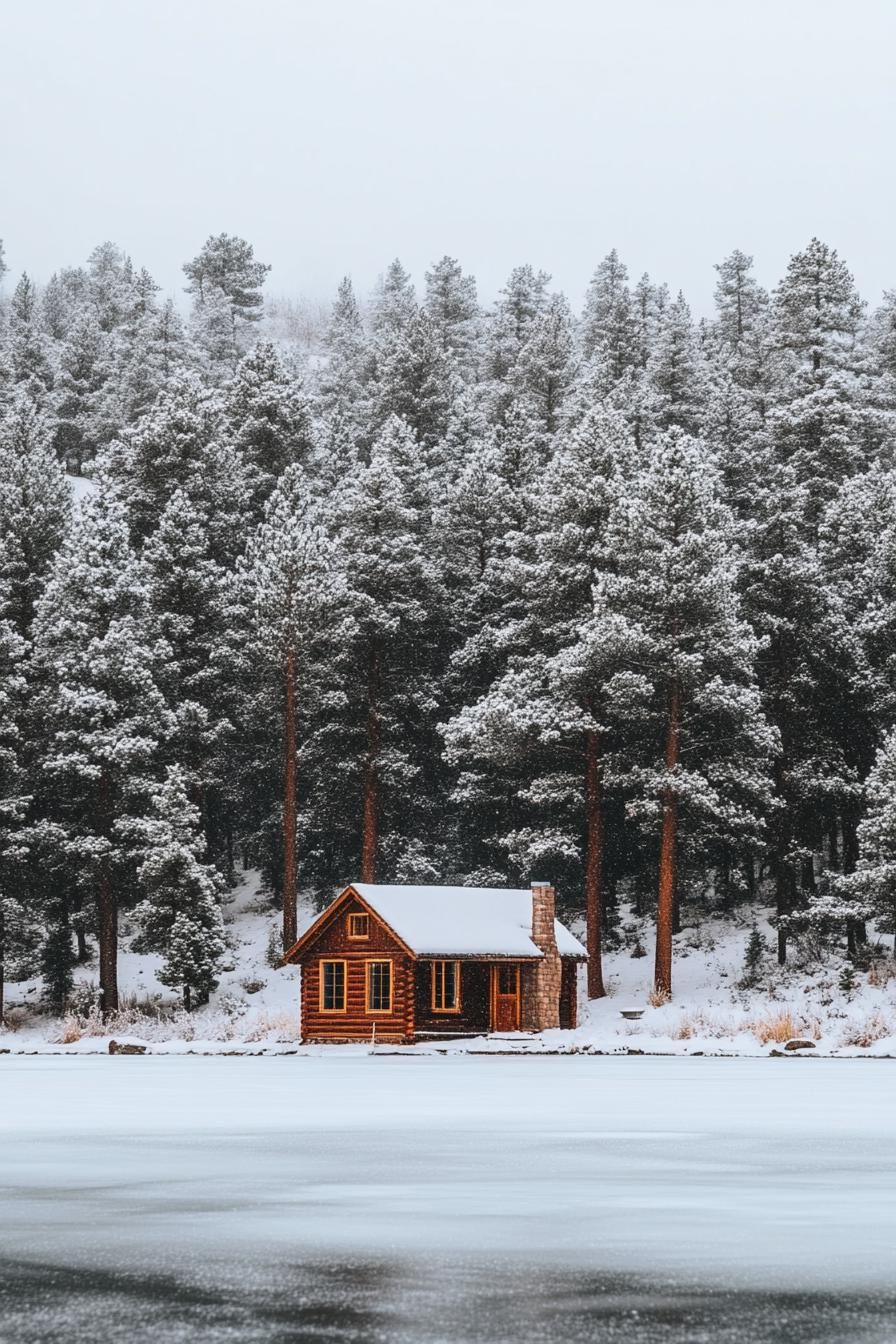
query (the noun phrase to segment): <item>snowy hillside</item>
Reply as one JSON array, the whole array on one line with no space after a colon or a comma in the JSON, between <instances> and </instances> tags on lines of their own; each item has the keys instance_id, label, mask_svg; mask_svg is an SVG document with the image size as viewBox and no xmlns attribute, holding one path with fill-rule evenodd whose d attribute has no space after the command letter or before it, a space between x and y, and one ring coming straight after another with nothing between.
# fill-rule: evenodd
<instances>
[{"instance_id":1,"label":"snowy hillside","mask_svg":"<svg viewBox=\"0 0 896 1344\"><path fill-rule=\"evenodd\" d=\"M709 918L675 936L675 993L671 1003L651 1007L653 960L648 924L631 916L624 922L627 947L606 954L607 997L588 1004L581 972L578 1029L532 1036L523 1033L402 1048L415 1052L580 1052L766 1055L795 1039L812 1042L813 1054L896 1056L896 964L887 956L872 960L869 971L855 971L833 956L802 967L773 968L774 931L762 920L758 926L765 948L753 988L743 988L745 950L752 927ZM41 982L34 980L8 985L8 1023L0 1033L0 1051L106 1052L110 1038L148 1044L150 1050L216 1052L367 1050L369 1046L298 1046L298 972L273 966L278 950L279 915L259 886L258 874L248 873L233 893L225 912L229 951L219 986L207 1006L187 1015L178 1007L178 998L156 980L159 957L131 952L127 920L120 961L123 1010L106 1026L95 1010L97 968L94 960L77 970L74 1008L63 1020L40 1013ZM301 908L300 929L308 925L315 913L308 903ZM624 1019L622 1011L642 1011L641 1018ZM649 949L652 955L632 956L632 947Z\"/></svg>"}]
</instances>

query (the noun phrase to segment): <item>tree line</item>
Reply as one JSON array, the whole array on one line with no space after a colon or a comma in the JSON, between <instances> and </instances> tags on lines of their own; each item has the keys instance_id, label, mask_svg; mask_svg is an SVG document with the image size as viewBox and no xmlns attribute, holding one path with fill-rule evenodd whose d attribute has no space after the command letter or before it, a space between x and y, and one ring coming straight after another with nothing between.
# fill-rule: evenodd
<instances>
[{"instance_id":1,"label":"tree line","mask_svg":"<svg viewBox=\"0 0 896 1344\"><path fill-rule=\"evenodd\" d=\"M589 994L602 995L601 941L617 939L620 908L656 913L656 990L671 992L673 935L688 908L728 913L773 906L781 964L794 941L843 941L854 960L867 955L867 920L896 933L896 464L896 293L869 312L837 252L813 239L768 294L739 250L718 265L714 316L695 322L684 296L645 276L633 283L615 250L597 267L578 315L544 272L520 265L488 308L454 258L432 265L420 295L397 260L363 303L345 279L311 353L271 337L262 295L267 270L247 241L221 233L185 266L188 316L112 243L38 287L26 274L4 288L0 347L0 980L41 970L50 1008L64 1006L76 964L98 952L102 1010L117 1007L118 915L127 910L138 948L163 956L162 977L191 1007L207 998L227 948L220 908L238 863L259 867L282 914L284 945L295 939L298 891L323 900L351 879L500 885L549 874L569 911L586 913Z\"/></svg>"}]
</instances>

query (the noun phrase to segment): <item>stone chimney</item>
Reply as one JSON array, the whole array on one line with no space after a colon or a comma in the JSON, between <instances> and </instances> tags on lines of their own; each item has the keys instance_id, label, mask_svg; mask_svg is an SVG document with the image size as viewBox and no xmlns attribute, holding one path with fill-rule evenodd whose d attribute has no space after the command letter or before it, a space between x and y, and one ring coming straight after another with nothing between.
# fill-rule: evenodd
<instances>
[{"instance_id":1,"label":"stone chimney","mask_svg":"<svg viewBox=\"0 0 896 1344\"><path fill-rule=\"evenodd\" d=\"M542 960L535 967L533 1002L531 1006L531 1030L539 1031L559 1027L562 968L555 933L555 889L547 883L532 882L532 940L543 954Z\"/></svg>"}]
</instances>

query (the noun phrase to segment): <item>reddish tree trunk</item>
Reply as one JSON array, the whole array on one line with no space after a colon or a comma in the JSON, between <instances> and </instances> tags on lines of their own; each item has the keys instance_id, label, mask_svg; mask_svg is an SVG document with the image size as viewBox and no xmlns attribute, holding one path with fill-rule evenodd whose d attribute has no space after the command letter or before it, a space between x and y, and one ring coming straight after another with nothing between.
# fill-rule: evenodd
<instances>
[{"instance_id":1,"label":"reddish tree trunk","mask_svg":"<svg viewBox=\"0 0 896 1344\"><path fill-rule=\"evenodd\" d=\"M676 886L678 805L673 788L666 788L662 801L663 811L660 849L655 968L655 988L659 993L671 994L672 982L672 940ZM680 687L676 680L671 691L664 765L669 772L677 766L679 757Z\"/></svg>"},{"instance_id":2,"label":"reddish tree trunk","mask_svg":"<svg viewBox=\"0 0 896 1344\"><path fill-rule=\"evenodd\" d=\"M362 850L361 859L361 880L370 883L375 882L378 841L379 799L379 784L378 771L381 731L378 703L378 682L379 664L375 647L371 652L369 670L367 731L367 751L364 780Z\"/></svg>"},{"instance_id":3,"label":"reddish tree trunk","mask_svg":"<svg viewBox=\"0 0 896 1344\"><path fill-rule=\"evenodd\" d=\"M99 956L99 976L102 1014L105 1019L119 1008L117 972L118 938L118 905L108 861L103 860L99 874L96 903ZM111 834L111 818L112 814L111 787L108 778L103 774L99 784L98 821L97 831L107 837Z\"/></svg>"},{"instance_id":4,"label":"reddish tree trunk","mask_svg":"<svg viewBox=\"0 0 896 1344\"><path fill-rule=\"evenodd\" d=\"M102 1014L104 1018L118 1010L119 1004L117 973L118 931L118 909L108 868L104 863L100 876L97 897L98 938L99 946L99 974Z\"/></svg>"},{"instance_id":5,"label":"reddish tree trunk","mask_svg":"<svg viewBox=\"0 0 896 1344\"><path fill-rule=\"evenodd\" d=\"M606 994L602 973L602 952L601 941L603 909L603 853L604 847L600 750L599 736L594 730L586 732L585 793L587 842L585 867L587 968L587 992L590 999L602 998Z\"/></svg>"},{"instance_id":6,"label":"reddish tree trunk","mask_svg":"<svg viewBox=\"0 0 896 1344\"><path fill-rule=\"evenodd\" d=\"M296 791L296 720L295 652L291 647L287 655L285 667L284 729L285 745L283 810L283 844L284 866L282 901L282 932L284 951L292 946L297 937L297 867L296 844L297 818Z\"/></svg>"}]
</instances>

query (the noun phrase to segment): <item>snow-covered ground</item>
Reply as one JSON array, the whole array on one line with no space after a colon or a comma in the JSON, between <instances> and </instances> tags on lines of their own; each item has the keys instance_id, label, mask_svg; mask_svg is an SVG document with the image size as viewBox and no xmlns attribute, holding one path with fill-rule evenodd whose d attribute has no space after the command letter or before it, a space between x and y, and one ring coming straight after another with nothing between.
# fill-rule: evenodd
<instances>
[{"instance_id":1,"label":"snow-covered ground","mask_svg":"<svg viewBox=\"0 0 896 1344\"><path fill-rule=\"evenodd\" d=\"M407 1052L532 1051L766 1055L795 1038L812 1041L814 1054L896 1056L896 961L885 947L869 969L850 973L854 983L843 988L844 959L831 956L801 963L798 958L782 974L773 962L774 932L766 922L758 924L768 949L754 988L742 988L744 954L751 927L705 918L675 937L673 1002L656 1008L649 1005L653 956L632 957L632 920L624 949L606 954L605 969L608 997L589 1004L580 985L580 1024L578 1030L408 1046ZM110 1038L146 1043L151 1051L326 1052L348 1047L298 1047L298 972L293 968L276 968L278 917L252 873L244 877L225 910L232 954L210 1005L190 1015L178 1012L174 996L156 981L157 958L130 952L128 918L124 916L120 976L124 1011L108 1028L85 1008L96 987L96 963L78 969L84 1007L61 1022L38 1013L41 987L37 980L7 986L8 1026L0 1031L0 1051L106 1052ZM637 927L643 948L653 952L648 923ZM625 1020L621 1009L643 1009L640 1020ZM310 906L301 908L300 928L315 916Z\"/></svg>"},{"instance_id":2,"label":"snow-covered ground","mask_svg":"<svg viewBox=\"0 0 896 1344\"><path fill-rule=\"evenodd\" d=\"M0 1058L0 1186L5 1191L0 1236L0 1339L6 1344L91 1340L146 1342L325 1340L429 1342L530 1340L562 1344L592 1341L891 1342L896 1336L891 1260L896 1239L896 1161L892 1141L896 1072L878 1062L822 1060L776 1068L756 1059L372 1057L347 1049L317 1058Z\"/></svg>"}]
</instances>

